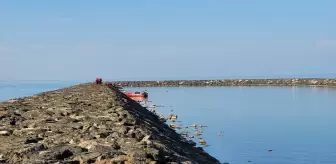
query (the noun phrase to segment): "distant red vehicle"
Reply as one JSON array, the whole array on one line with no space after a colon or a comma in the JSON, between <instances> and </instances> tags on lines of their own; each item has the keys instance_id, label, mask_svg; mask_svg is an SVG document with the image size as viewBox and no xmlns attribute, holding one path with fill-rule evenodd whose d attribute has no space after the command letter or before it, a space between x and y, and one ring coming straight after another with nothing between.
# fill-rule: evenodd
<instances>
[{"instance_id":1,"label":"distant red vehicle","mask_svg":"<svg viewBox=\"0 0 336 164\"><path fill-rule=\"evenodd\" d=\"M124 92L125 95L129 97L140 97L147 98L148 97L148 93L146 92Z\"/></svg>"}]
</instances>

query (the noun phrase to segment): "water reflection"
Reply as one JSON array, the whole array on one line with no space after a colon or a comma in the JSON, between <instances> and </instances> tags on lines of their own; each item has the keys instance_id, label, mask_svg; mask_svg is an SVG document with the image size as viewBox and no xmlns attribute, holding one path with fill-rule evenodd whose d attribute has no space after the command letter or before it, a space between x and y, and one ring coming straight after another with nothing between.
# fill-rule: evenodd
<instances>
[{"instance_id":1,"label":"water reflection","mask_svg":"<svg viewBox=\"0 0 336 164\"><path fill-rule=\"evenodd\" d=\"M296 89L298 87L295 86L293 86L291 87L292 91L292 97L294 101L296 98L296 93L295 95Z\"/></svg>"},{"instance_id":2,"label":"water reflection","mask_svg":"<svg viewBox=\"0 0 336 164\"><path fill-rule=\"evenodd\" d=\"M147 103L148 102L148 98L140 97L132 97L130 98L138 102Z\"/></svg>"}]
</instances>

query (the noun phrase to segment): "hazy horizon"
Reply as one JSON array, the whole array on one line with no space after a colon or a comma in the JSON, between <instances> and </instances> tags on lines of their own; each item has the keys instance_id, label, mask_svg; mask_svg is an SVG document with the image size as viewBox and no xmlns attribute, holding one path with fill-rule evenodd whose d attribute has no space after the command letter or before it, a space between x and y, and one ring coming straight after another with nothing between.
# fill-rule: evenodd
<instances>
[{"instance_id":1,"label":"hazy horizon","mask_svg":"<svg viewBox=\"0 0 336 164\"><path fill-rule=\"evenodd\" d=\"M234 77L242 78L257 77L270 78L299 77L319 77L336 78L336 68L336 16L336 1L329 0L319 1L314 0L278 1L257 0L253 1L244 0L238 1L148 1L111 1L103 0L98 2L83 0L64 1L66 0L53 1L33 0L29 1L9 0L1 0L0 5L0 81L41 80L84 81L99 77L106 79L134 80L189 79L198 79L215 78L220 79Z\"/></svg>"},{"instance_id":2,"label":"hazy horizon","mask_svg":"<svg viewBox=\"0 0 336 164\"><path fill-rule=\"evenodd\" d=\"M162 80L160 81L169 80L216 80L237 79L290 79L294 78L303 79L307 78L308 79L315 79L313 78L320 79L334 79L336 78L336 74L326 74L324 75L299 75L285 76L287 75L279 76L240 76L220 77L185 77L175 78L171 77L171 78L167 77L163 78L105 78L101 78L105 81L153 81ZM67 82L72 83L80 83L91 82L95 80L95 78L88 78L86 79L74 79L60 80L56 79L42 80L37 79L27 80L0 80L0 83L15 82L20 82L35 83L35 84L40 82L47 83L49 82L54 83L52 82L61 83Z\"/></svg>"}]
</instances>

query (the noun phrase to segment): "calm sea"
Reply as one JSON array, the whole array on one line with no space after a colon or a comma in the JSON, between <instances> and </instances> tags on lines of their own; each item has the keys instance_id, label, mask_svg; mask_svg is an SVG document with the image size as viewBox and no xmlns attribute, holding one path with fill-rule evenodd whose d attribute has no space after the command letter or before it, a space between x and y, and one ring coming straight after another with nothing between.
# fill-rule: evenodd
<instances>
[{"instance_id":1,"label":"calm sea","mask_svg":"<svg viewBox=\"0 0 336 164\"><path fill-rule=\"evenodd\" d=\"M175 124L182 126L188 126L192 124L203 124L208 126L203 129L202 138L206 140L209 146L203 148L221 161L233 164L255 163L260 164L329 164L336 163L336 132L334 128L336 127L336 88L300 87L163 87L159 88L125 88L125 90L136 91L140 91L147 90L149 94L147 105L154 104L160 106L156 108L157 112L166 116L170 113L178 114L178 120ZM63 83L59 82L47 83L40 82L36 83L31 82L13 83L3 83L0 83L0 101L6 100L10 98L27 96L43 91L56 89L71 85L76 83ZM190 134L196 131L189 126ZM221 131L220 136L216 135ZM193 140L198 141L197 137Z\"/></svg>"}]
</instances>

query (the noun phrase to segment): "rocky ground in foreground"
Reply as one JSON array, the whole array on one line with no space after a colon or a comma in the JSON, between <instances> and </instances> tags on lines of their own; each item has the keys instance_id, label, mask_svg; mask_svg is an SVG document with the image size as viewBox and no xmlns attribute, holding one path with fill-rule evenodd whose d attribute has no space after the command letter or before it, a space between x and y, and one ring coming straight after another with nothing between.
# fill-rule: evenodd
<instances>
[{"instance_id":1,"label":"rocky ground in foreground","mask_svg":"<svg viewBox=\"0 0 336 164\"><path fill-rule=\"evenodd\" d=\"M314 78L298 79L292 78L294 79L235 79L229 80L231 79L223 80L177 80L155 81L114 81L113 84L118 85L124 87L147 87L170 86L257 86L261 85L272 86L336 86L336 79L322 79Z\"/></svg>"},{"instance_id":2,"label":"rocky ground in foreground","mask_svg":"<svg viewBox=\"0 0 336 164\"><path fill-rule=\"evenodd\" d=\"M116 88L110 88L104 85L88 84L83 84L57 90L41 93L33 96L16 99L0 103L0 163L27 163L31 164L54 163L89 163L106 164L123 163L127 164L146 163L170 163L215 164L220 162L205 152L200 148L195 147L158 118L158 116L152 113L133 100L127 97Z\"/></svg>"}]
</instances>

